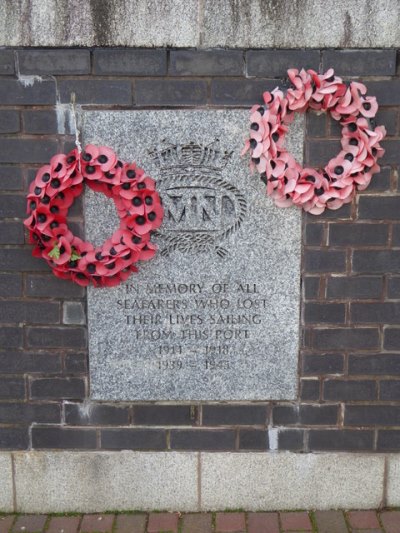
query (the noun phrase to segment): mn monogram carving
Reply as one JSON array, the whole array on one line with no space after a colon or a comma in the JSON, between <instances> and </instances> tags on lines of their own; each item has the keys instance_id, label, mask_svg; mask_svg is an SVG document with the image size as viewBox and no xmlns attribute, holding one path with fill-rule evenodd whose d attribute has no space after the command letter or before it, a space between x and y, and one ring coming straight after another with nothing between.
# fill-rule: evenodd
<instances>
[{"instance_id":1,"label":"mn monogram carving","mask_svg":"<svg viewBox=\"0 0 400 533\"><path fill-rule=\"evenodd\" d=\"M150 150L149 154L160 169L160 177L157 181L157 187L162 197L165 213L164 222L158 233L161 240L160 248L161 254L165 256L176 250L184 253L193 254L215 251L222 258L228 253L221 243L239 229L246 215L247 205L245 198L236 187L221 177L222 170L230 163L232 152L222 151L217 141L209 145L204 145L193 143L169 146Z\"/></svg>"}]
</instances>

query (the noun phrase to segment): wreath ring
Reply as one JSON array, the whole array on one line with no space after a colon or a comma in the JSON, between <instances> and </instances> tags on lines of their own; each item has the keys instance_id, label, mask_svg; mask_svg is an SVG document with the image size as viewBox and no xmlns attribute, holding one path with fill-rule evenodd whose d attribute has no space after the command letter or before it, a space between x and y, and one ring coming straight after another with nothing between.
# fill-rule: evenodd
<instances>
[{"instance_id":1,"label":"wreath ring","mask_svg":"<svg viewBox=\"0 0 400 533\"><path fill-rule=\"evenodd\" d=\"M361 83L352 81L348 86L330 69L324 74L318 74L312 70L288 69L288 77L293 86L283 93L278 87L271 92L263 92L264 106L254 105L251 110L250 137L246 140L243 152L251 151L251 169L256 168L267 187L267 194L272 197L279 207L297 206L312 214L321 214L326 208L336 209L351 201L356 191L366 189L373 175L381 170L376 161L385 153L379 143L387 135L384 126L375 126L373 119L376 114L378 107L375 97L366 96L366 87ZM285 136L296 112L305 113L309 108L319 112L327 112L342 125L341 150L323 169L303 168L286 149L284 144Z\"/></svg>"},{"instance_id":2,"label":"wreath ring","mask_svg":"<svg viewBox=\"0 0 400 533\"><path fill-rule=\"evenodd\" d=\"M42 166L31 184L27 198L27 212L29 216L24 222L29 232L30 242L34 244L33 255L44 258L57 277L72 280L80 285L113 286L127 279L131 273L137 271L136 262L140 260L149 260L155 255L156 247L150 240L151 233L161 225L163 213L160 197L155 189L155 182L135 163L125 163L119 160L114 152L108 147L88 145L82 153L76 149L66 154L58 154L52 157L49 164ZM119 228L101 246L96 247L74 235L67 226L67 213L75 198L82 194L84 182L96 192L103 193L114 201L120 221Z\"/></svg>"}]
</instances>

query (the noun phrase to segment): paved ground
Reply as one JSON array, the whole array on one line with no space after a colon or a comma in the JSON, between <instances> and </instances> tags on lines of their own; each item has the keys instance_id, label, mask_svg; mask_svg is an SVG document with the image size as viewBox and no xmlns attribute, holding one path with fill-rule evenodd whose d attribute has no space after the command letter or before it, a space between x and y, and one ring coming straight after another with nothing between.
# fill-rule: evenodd
<instances>
[{"instance_id":1,"label":"paved ground","mask_svg":"<svg viewBox=\"0 0 400 533\"><path fill-rule=\"evenodd\" d=\"M400 510L368 511L353 511L279 512L256 513L234 512L189 514L173 513L98 514L69 516L35 515L0 515L0 533L15 533L19 532L30 533L187 533L297 533L301 532L326 533L400 533Z\"/></svg>"}]
</instances>

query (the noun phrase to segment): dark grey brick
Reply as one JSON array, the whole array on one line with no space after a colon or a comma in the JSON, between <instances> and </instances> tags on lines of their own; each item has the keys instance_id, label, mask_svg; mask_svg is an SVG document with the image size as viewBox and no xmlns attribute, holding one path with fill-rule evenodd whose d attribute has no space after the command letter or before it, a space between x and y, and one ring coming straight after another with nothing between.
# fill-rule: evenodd
<instances>
[{"instance_id":1,"label":"dark grey brick","mask_svg":"<svg viewBox=\"0 0 400 533\"><path fill-rule=\"evenodd\" d=\"M22 327L9 327L5 326L0 328L0 345L3 349L12 348L18 348L22 347L23 341L23 331ZM0 352L0 361L2 356Z\"/></svg>"},{"instance_id":2,"label":"dark grey brick","mask_svg":"<svg viewBox=\"0 0 400 533\"><path fill-rule=\"evenodd\" d=\"M343 373L344 367L344 359L342 354L338 354L311 355L307 354L303 356L303 370L304 374L309 375L339 374Z\"/></svg>"},{"instance_id":3,"label":"dark grey brick","mask_svg":"<svg viewBox=\"0 0 400 533\"><path fill-rule=\"evenodd\" d=\"M389 191L391 187L391 169L388 167L383 167L379 173L374 175L366 191L366 194L377 191ZM363 196L363 192L361 192L360 197Z\"/></svg>"},{"instance_id":4,"label":"dark grey brick","mask_svg":"<svg viewBox=\"0 0 400 533\"><path fill-rule=\"evenodd\" d=\"M363 273L400 273L400 250L372 250L370 251L358 250L353 251L353 271Z\"/></svg>"},{"instance_id":5,"label":"dark grey brick","mask_svg":"<svg viewBox=\"0 0 400 533\"><path fill-rule=\"evenodd\" d=\"M364 82L367 87L368 94L376 97L378 102L380 106L393 105L400 105L400 80L396 78L391 80L377 81L366 81Z\"/></svg>"},{"instance_id":6,"label":"dark grey brick","mask_svg":"<svg viewBox=\"0 0 400 533\"><path fill-rule=\"evenodd\" d=\"M19 111L13 110L0 110L0 133L15 133L20 131L20 116Z\"/></svg>"},{"instance_id":7,"label":"dark grey brick","mask_svg":"<svg viewBox=\"0 0 400 533\"><path fill-rule=\"evenodd\" d=\"M329 124L329 135L333 137L337 137L339 140L341 137L342 133L342 127L339 122L339 121L334 120L331 116L327 115L327 119Z\"/></svg>"},{"instance_id":8,"label":"dark grey brick","mask_svg":"<svg viewBox=\"0 0 400 533\"><path fill-rule=\"evenodd\" d=\"M81 399L85 398L85 380L80 378L37 378L32 380L31 385L31 397L35 399Z\"/></svg>"},{"instance_id":9,"label":"dark grey brick","mask_svg":"<svg viewBox=\"0 0 400 533\"><path fill-rule=\"evenodd\" d=\"M299 423L303 425L335 425L337 422L339 406L333 405L306 405L276 406L273 409L273 424L282 426Z\"/></svg>"},{"instance_id":10,"label":"dark grey brick","mask_svg":"<svg viewBox=\"0 0 400 533\"><path fill-rule=\"evenodd\" d=\"M400 354L394 353L378 353L380 354L362 355L349 355L349 375L387 375L389 376L400 375Z\"/></svg>"},{"instance_id":11,"label":"dark grey brick","mask_svg":"<svg viewBox=\"0 0 400 533\"><path fill-rule=\"evenodd\" d=\"M392 246L395 247L400 247L400 224L397 224L393 223L392 226Z\"/></svg>"},{"instance_id":12,"label":"dark grey brick","mask_svg":"<svg viewBox=\"0 0 400 533\"><path fill-rule=\"evenodd\" d=\"M400 425L400 406L368 404L370 405L346 405L345 408L344 424L351 426L396 426Z\"/></svg>"},{"instance_id":13,"label":"dark grey brick","mask_svg":"<svg viewBox=\"0 0 400 533\"><path fill-rule=\"evenodd\" d=\"M207 82L200 80L167 80L169 79L159 80L136 80L136 104L141 106L146 105L160 106L169 105L173 106L202 105L206 104L207 100Z\"/></svg>"},{"instance_id":14,"label":"dark grey brick","mask_svg":"<svg viewBox=\"0 0 400 533\"><path fill-rule=\"evenodd\" d=\"M269 444L268 431L264 430L252 429L241 429L239 432L239 450L269 450Z\"/></svg>"},{"instance_id":15,"label":"dark grey brick","mask_svg":"<svg viewBox=\"0 0 400 533\"><path fill-rule=\"evenodd\" d=\"M60 306L58 303L46 302L38 302L18 300L9 300L7 301L3 301L0 310L0 322L5 323L21 323L37 323L42 324L59 323L60 319Z\"/></svg>"},{"instance_id":16,"label":"dark grey brick","mask_svg":"<svg viewBox=\"0 0 400 533\"><path fill-rule=\"evenodd\" d=\"M61 80L59 83L59 89L61 102L70 103L72 93L75 93L77 103L86 104L97 104L104 105L109 104L130 106L132 103L132 86L130 81L126 80L98 80L91 79L83 80L75 79L73 80Z\"/></svg>"},{"instance_id":17,"label":"dark grey brick","mask_svg":"<svg viewBox=\"0 0 400 533\"><path fill-rule=\"evenodd\" d=\"M380 276L345 277L333 276L327 279L327 298L364 299L380 298L383 290L383 278Z\"/></svg>"},{"instance_id":18,"label":"dark grey brick","mask_svg":"<svg viewBox=\"0 0 400 533\"><path fill-rule=\"evenodd\" d=\"M37 426L32 428L32 444L33 448L38 449L96 449L96 429L91 429L51 427L43 427Z\"/></svg>"},{"instance_id":19,"label":"dark grey brick","mask_svg":"<svg viewBox=\"0 0 400 533\"><path fill-rule=\"evenodd\" d=\"M342 328L322 329L314 329L314 348L322 350L346 350L377 349L379 345L379 328Z\"/></svg>"},{"instance_id":20,"label":"dark grey brick","mask_svg":"<svg viewBox=\"0 0 400 533\"><path fill-rule=\"evenodd\" d=\"M396 452L400 451L400 430L378 430L377 449L379 451L392 452Z\"/></svg>"},{"instance_id":21,"label":"dark grey brick","mask_svg":"<svg viewBox=\"0 0 400 533\"><path fill-rule=\"evenodd\" d=\"M344 204L340 209L334 210L326 209L322 214L318 215L318 219L322 221L323 220L333 220L331 219L338 220L345 220L351 218L351 204ZM307 222L311 221L315 223L315 215L303 213L303 218L304 216Z\"/></svg>"},{"instance_id":22,"label":"dark grey brick","mask_svg":"<svg viewBox=\"0 0 400 533\"><path fill-rule=\"evenodd\" d=\"M22 171L20 167L14 166L6 166L0 165L0 190L11 190L11 191L23 189L23 180Z\"/></svg>"},{"instance_id":23,"label":"dark grey brick","mask_svg":"<svg viewBox=\"0 0 400 533\"><path fill-rule=\"evenodd\" d=\"M1 250L0 259L0 270L5 271L11 271L13 272L18 271L22 272L31 271L50 271L50 267L44 261L39 258L33 257L32 254L31 248L6 248Z\"/></svg>"},{"instance_id":24,"label":"dark grey brick","mask_svg":"<svg viewBox=\"0 0 400 533\"><path fill-rule=\"evenodd\" d=\"M197 420L197 409L188 405L135 405L134 410L134 423L138 425L156 425L160 426L167 425L193 425Z\"/></svg>"},{"instance_id":25,"label":"dark grey brick","mask_svg":"<svg viewBox=\"0 0 400 533\"><path fill-rule=\"evenodd\" d=\"M56 327L52 328L38 327L27 327L26 332L27 346L34 348L69 348L73 349L86 348L86 332L85 328L75 327Z\"/></svg>"},{"instance_id":26,"label":"dark grey brick","mask_svg":"<svg viewBox=\"0 0 400 533\"><path fill-rule=\"evenodd\" d=\"M314 112L310 112L306 114L306 129L308 137L325 137L327 133L327 114L323 114L319 115Z\"/></svg>"},{"instance_id":27,"label":"dark grey brick","mask_svg":"<svg viewBox=\"0 0 400 533\"><path fill-rule=\"evenodd\" d=\"M55 110L28 110L23 112L23 116L24 132L31 134L54 134L58 133L57 116ZM71 133L68 129L66 133Z\"/></svg>"},{"instance_id":28,"label":"dark grey brick","mask_svg":"<svg viewBox=\"0 0 400 533\"><path fill-rule=\"evenodd\" d=\"M267 76L275 78L280 77L286 77L288 69L298 65L305 69L313 69L318 70L319 66L319 58L320 52L317 50L290 50L281 49L279 50L250 50L246 52L247 76Z\"/></svg>"},{"instance_id":29,"label":"dark grey brick","mask_svg":"<svg viewBox=\"0 0 400 533\"><path fill-rule=\"evenodd\" d=\"M359 201L359 217L368 219L391 220L400 220L400 196L381 196L360 196ZM369 224L364 226L377 226L379 225ZM381 226L385 228L385 225Z\"/></svg>"},{"instance_id":30,"label":"dark grey brick","mask_svg":"<svg viewBox=\"0 0 400 533\"><path fill-rule=\"evenodd\" d=\"M384 245L388 242L388 224L364 224L360 223L352 224L347 223L345 224L329 224L329 244L335 246L348 246L346 245L357 246ZM367 197L360 198L360 202L368 198Z\"/></svg>"},{"instance_id":31,"label":"dark grey brick","mask_svg":"<svg viewBox=\"0 0 400 533\"><path fill-rule=\"evenodd\" d=\"M307 426L310 425L336 425L337 423L339 411L339 406L335 405L300 405L300 423Z\"/></svg>"},{"instance_id":32,"label":"dark grey brick","mask_svg":"<svg viewBox=\"0 0 400 533\"><path fill-rule=\"evenodd\" d=\"M71 354L66 354L64 360L65 369L66 373L85 373L87 370L87 355L84 353L73 353Z\"/></svg>"},{"instance_id":33,"label":"dark grey brick","mask_svg":"<svg viewBox=\"0 0 400 533\"><path fill-rule=\"evenodd\" d=\"M304 448L304 430L296 429L283 429L278 432L278 450L302 451Z\"/></svg>"},{"instance_id":34,"label":"dark grey brick","mask_svg":"<svg viewBox=\"0 0 400 533\"><path fill-rule=\"evenodd\" d=\"M122 428L120 429L106 429L101 431L101 449L113 449L120 450L124 449L141 450L166 450L166 434L165 430L157 429L150 429Z\"/></svg>"},{"instance_id":35,"label":"dark grey brick","mask_svg":"<svg viewBox=\"0 0 400 533\"><path fill-rule=\"evenodd\" d=\"M21 400L25 399L26 394L25 379L23 378L11 377L13 378L0 378L0 399L17 400Z\"/></svg>"},{"instance_id":36,"label":"dark grey brick","mask_svg":"<svg viewBox=\"0 0 400 533\"><path fill-rule=\"evenodd\" d=\"M388 136L392 136L396 135L397 129L398 108L390 108L386 107L386 108L381 107L380 102L378 102L380 106L377 114L375 118L376 125L384 125ZM377 178L375 177L372 179L374 180Z\"/></svg>"},{"instance_id":37,"label":"dark grey brick","mask_svg":"<svg viewBox=\"0 0 400 533\"><path fill-rule=\"evenodd\" d=\"M325 50L322 52L323 72L331 67L335 69L335 74L342 76L391 76L396 74L396 50L392 49L384 50Z\"/></svg>"},{"instance_id":38,"label":"dark grey brick","mask_svg":"<svg viewBox=\"0 0 400 533\"><path fill-rule=\"evenodd\" d=\"M13 194L8 194L0 196L0 217L5 218L9 217L18 218L25 218L26 214L26 199L24 196Z\"/></svg>"},{"instance_id":39,"label":"dark grey brick","mask_svg":"<svg viewBox=\"0 0 400 533\"><path fill-rule=\"evenodd\" d=\"M10 221L4 222L0 221L0 244L24 244L25 237L24 236L24 230L22 222L14 222Z\"/></svg>"},{"instance_id":40,"label":"dark grey brick","mask_svg":"<svg viewBox=\"0 0 400 533\"><path fill-rule=\"evenodd\" d=\"M61 359L59 355L47 353L34 353L19 351L7 351L5 352L0 352L0 373L3 374L47 373L45 374L57 373L61 371ZM6 347L0 335L0 343L3 348ZM10 332L9 337L13 338L16 332ZM19 330L19 328L1 328L2 329ZM22 333L22 328L20 330Z\"/></svg>"},{"instance_id":41,"label":"dark grey brick","mask_svg":"<svg viewBox=\"0 0 400 533\"><path fill-rule=\"evenodd\" d=\"M71 221L68 225L68 226L75 236L77 236L82 239L84 240L85 238L83 224L82 222L73 222Z\"/></svg>"},{"instance_id":42,"label":"dark grey brick","mask_svg":"<svg viewBox=\"0 0 400 533\"><path fill-rule=\"evenodd\" d=\"M235 430L222 430L218 429L214 430L196 429L190 429L186 430L182 429L171 430L171 449L192 450L233 450L235 447Z\"/></svg>"},{"instance_id":43,"label":"dark grey brick","mask_svg":"<svg viewBox=\"0 0 400 533\"><path fill-rule=\"evenodd\" d=\"M127 425L129 422L129 408L118 406L92 403L88 404L75 404L65 403L65 420L68 425Z\"/></svg>"},{"instance_id":44,"label":"dark grey brick","mask_svg":"<svg viewBox=\"0 0 400 533\"><path fill-rule=\"evenodd\" d=\"M58 75L86 74L90 73L90 50L63 48L65 49L22 50L18 50L19 69L21 74L28 75L39 75L43 74Z\"/></svg>"},{"instance_id":45,"label":"dark grey brick","mask_svg":"<svg viewBox=\"0 0 400 533\"><path fill-rule=\"evenodd\" d=\"M319 400L320 396L320 385L319 380L315 379L316 380L306 379L302 379L300 382L300 397L302 401Z\"/></svg>"},{"instance_id":46,"label":"dark grey brick","mask_svg":"<svg viewBox=\"0 0 400 533\"><path fill-rule=\"evenodd\" d=\"M339 140L325 140L316 140L308 141L306 145L306 153L309 155L306 159L306 164L311 166L322 167L326 165L330 159L337 156L341 149Z\"/></svg>"},{"instance_id":47,"label":"dark grey brick","mask_svg":"<svg viewBox=\"0 0 400 533\"><path fill-rule=\"evenodd\" d=\"M38 404L28 403L20 403L0 403L0 423L5 424L10 424L23 423L30 424L34 422L39 423L61 423L61 412L60 405L56 403L42 403Z\"/></svg>"},{"instance_id":48,"label":"dark grey brick","mask_svg":"<svg viewBox=\"0 0 400 533\"><path fill-rule=\"evenodd\" d=\"M273 424L276 425L283 425L281 426L296 424L299 422L300 415L299 414L299 406L295 405L278 405L273 407L272 416Z\"/></svg>"},{"instance_id":49,"label":"dark grey brick","mask_svg":"<svg viewBox=\"0 0 400 533\"><path fill-rule=\"evenodd\" d=\"M325 380L323 384L323 398L326 400L349 401L376 400L376 384L374 381L348 380Z\"/></svg>"},{"instance_id":50,"label":"dark grey brick","mask_svg":"<svg viewBox=\"0 0 400 533\"><path fill-rule=\"evenodd\" d=\"M39 82L37 81L31 85L12 79L0 79L0 101L2 105L51 105L56 103L56 88L54 80L43 80Z\"/></svg>"},{"instance_id":51,"label":"dark grey brick","mask_svg":"<svg viewBox=\"0 0 400 533\"><path fill-rule=\"evenodd\" d=\"M10 273L6 274L0 273L0 293L4 298L9 297L17 297L22 295L22 275L18 273L12 274Z\"/></svg>"},{"instance_id":52,"label":"dark grey brick","mask_svg":"<svg viewBox=\"0 0 400 533\"><path fill-rule=\"evenodd\" d=\"M11 75L15 73L15 66L14 51L12 50L7 50L3 49L2 51L0 48L0 75Z\"/></svg>"},{"instance_id":53,"label":"dark grey brick","mask_svg":"<svg viewBox=\"0 0 400 533\"><path fill-rule=\"evenodd\" d=\"M33 275L27 275L26 280L26 292L27 296L37 297L64 298L82 298L85 293L85 289L78 285L69 281L57 278L53 275Z\"/></svg>"},{"instance_id":54,"label":"dark grey brick","mask_svg":"<svg viewBox=\"0 0 400 533\"><path fill-rule=\"evenodd\" d=\"M75 199L75 200L70 208L68 212L68 216L71 217L82 217L83 219L83 195L82 195Z\"/></svg>"},{"instance_id":55,"label":"dark grey brick","mask_svg":"<svg viewBox=\"0 0 400 533\"><path fill-rule=\"evenodd\" d=\"M400 400L400 380L382 380L380 383L380 390L379 399L386 401L396 401Z\"/></svg>"},{"instance_id":56,"label":"dark grey brick","mask_svg":"<svg viewBox=\"0 0 400 533\"><path fill-rule=\"evenodd\" d=\"M178 50L170 52L170 75L179 76L243 76L244 64L243 52L239 50L211 50L207 51L199 50Z\"/></svg>"},{"instance_id":57,"label":"dark grey brick","mask_svg":"<svg viewBox=\"0 0 400 533\"><path fill-rule=\"evenodd\" d=\"M2 449L21 450L26 450L29 446L29 440L28 427L20 428L4 427L0 427L0 448Z\"/></svg>"},{"instance_id":58,"label":"dark grey brick","mask_svg":"<svg viewBox=\"0 0 400 533\"><path fill-rule=\"evenodd\" d=\"M396 328L392 327L390 328L384 328L384 349L387 350L400 350L400 328Z\"/></svg>"},{"instance_id":59,"label":"dark grey brick","mask_svg":"<svg viewBox=\"0 0 400 533\"><path fill-rule=\"evenodd\" d=\"M276 86L276 80L266 79L261 80L237 79L214 79L211 83L211 103L215 105L228 105L247 106L258 103L263 105L263 92L273 90Z\"/></svg>"},{"instance_id":60,"label":"dark grey brick","mask_svg":"<svg viewBox=\"0 0 400 533\"><path fill-rule=\"evenodd\" d=\"M390 299L400 299L400 277L389 277L387 281L387 297Z\"/></svg>"},{"instance_id":61,"label":"dark grey brick","mask_svg":"<svg viewBox=\"0 0 400 533\"><path fill-rule=\"evenodd\" d=\"M319 293L320 281L320 277L317 277L305 276L303 280L305 298L308 299L313 299L318 298Z\"/></svg>"},{"instance_id":62,"label":"dark grey brick","mask_svg":"<svg viewBox=\"0 0 400 533\"><path fill-rule=\"evenodd\" d=\"M373 431L349 430L344 430L328 429L326 430L311 430L309 433L309 447L310 451L323 451L332 450L338 451L373 450Z\"/></svg>"},{"instance_id":63,"label":"dark grey brick","mask_svg":"<svg viewBox=\"0 0 400 533\"><path fill-rule=\"evenodd\" d=\"M54 154L57 153L57 142L54 140L32 139L14 138L5 138L1 140L0 147L0 162L11 163L47 163Z\"/></svg>"},{"instance_id":64,"label":"dark grey brick","mask_svg":"<svg viewBox=\"0 0 400 533\"><path fill-rule=\"evenodd\" d=\"M398 324L400 319L400 303L390 302L381 303L375 302L377 303L351 303L350 310L350 318L353 323L375 323Z\"/></svg>"},{"instance_id":65,"label":"dark grey brick","mask_svg":"<svg viewBox=\"0 0 400 533\"><path fill-rule=\"evenodd\" d=\"M301 347L304 348L311 348L312 346L312 340L313 328L311 327L303 327L301 334Z\"/></svg>"},{"instance_id":66,"label":"dark grey brick","mask_svg":"<svg viewBox=\"0 0 400 533\"><path fill-rule=\"evenodd\" d=\"M94 73L97 75L113 75L146 76L165 76L167 73L167 54L166 50L156 49L152 50L140 49L98 49L93 52L93 57Z\"/></svg>"},{"instance_id":67,"label":"dark grey brick","mask_svg":"<svg viewBox=\"0 0 400 533\"><path fill-rule=\"evenodd\" d=\"M202 420L204 425L266 425L267 421L268 411L267 405L204 405Z\"/></svg>"},{"instance_id":68,"label":"dark grey brick","mask_svg":"<svg viewBox=\"0 0 400 533\"><path fill-rule=\"evenodd\" d=\"M345 321L345 304L337 303L319 303L309 302L304 304L304 318L305 322L309 324L314 323L336 323L343 324Z\"/></svg>"},{"instance_id":69,"label":"dark grey brick","mask_svg":"<svg viewBox=\"0 0 400 533\"><path fill-rule=\"evenodd\" d=\"M398 140L385 139L381 143L382 147L385 149L385 153L379 161L380 165L398 165L400 162L400 151L399 153L400 145L400 141Z\"/></svg>"},{"instance_id":70,"label":"dark grey brick","mask_svg":"<svg viewBox=\"0 0 400 533\"><path fill-rule=\"evenodd\" d=\"M304 239L306 245L317 246L322 245L324 234L324 224L307 224L305 228L305 234Z\"/></svg>"},{"instance_id":71,"label":"dark grey brick","mask_svg":"<svg viewBox=\"0 0 400 533\"><path fill-rule=\"evenodd\" d=\"M346 255L344 251L324 250L306 250L304 254L304 266L307 273L320 272L344 272L346 268Z\"/></svg>"}]
</instances>

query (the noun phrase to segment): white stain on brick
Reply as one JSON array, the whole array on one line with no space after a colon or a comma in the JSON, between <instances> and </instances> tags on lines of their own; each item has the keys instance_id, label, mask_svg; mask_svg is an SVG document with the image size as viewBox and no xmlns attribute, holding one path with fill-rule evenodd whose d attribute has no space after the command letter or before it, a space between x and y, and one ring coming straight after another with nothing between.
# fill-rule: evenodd
<instances>
[{"instance_id":1,"label":"white stain on brick","mask_svg":"<svg viewBox=\"0 0 400 533\"><path fill-rule=\"evenodd\" d=\"M30 87L34 85L35 82L40 83L45 80L44 79L43 77L36 75L23 75L19 74L18 77L18 81L25 87Z\"/></svg>"},{"instance_id":2,"label":"white stain on brick","mask_svg":"<svg viewBox=\"0 0 400 533\"><path fill-rule=\"evenodd\" d=\"M271 428L268 430L269 442L269 447L271 451L279 450L278 449L278 430L273 428Z\"/></svg>"}]
</instances>

